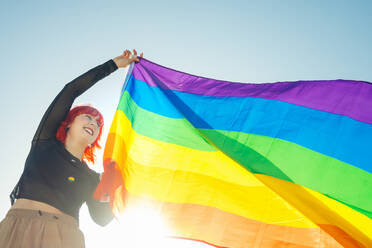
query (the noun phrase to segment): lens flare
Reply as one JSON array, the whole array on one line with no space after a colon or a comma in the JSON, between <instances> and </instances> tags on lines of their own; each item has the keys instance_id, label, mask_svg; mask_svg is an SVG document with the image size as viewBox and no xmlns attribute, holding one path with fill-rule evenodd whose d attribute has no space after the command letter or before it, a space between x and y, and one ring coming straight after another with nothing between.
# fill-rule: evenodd
<instances>
[{"instance_id":1,"label":"lens flare","mask_svg":"<svg viewBox=\"0 0 372 248\"><path fill-rule=\"evenodd\" d=\"M127 238L126 242L130 243L136 247L148 247L153 246L158 247L163 244L167 236L170 232L165 222L159 213L150 207L148 206L139 206L135 208L126 209L118 218L121 228L121 232L125 233Z\"/></svg>"},{"instance_id":2,"label":"lens flare","mask_svg":"<svg viewBox=\"0 0 372 248\"><path fill-rule=\"evenodd\" d=\"M136 207L126 208L121 215L117 215L117 222L115 225L111 225L110 230L110 236L115 238L110 238L110 247L142 248L147 247L176 248L212 248L212 246L203 243L190 240L169 238L172 236L172 231L169 227L159 211L150 206L138 205Z\"/></svg>"}]
</instances>

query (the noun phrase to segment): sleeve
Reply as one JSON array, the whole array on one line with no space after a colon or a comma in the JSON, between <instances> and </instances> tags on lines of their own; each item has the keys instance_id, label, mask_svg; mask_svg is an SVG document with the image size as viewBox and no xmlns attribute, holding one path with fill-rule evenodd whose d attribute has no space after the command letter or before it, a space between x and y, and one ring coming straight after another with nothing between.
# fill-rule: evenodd
<instances>
[{"instance_id":1,"label":"sleeve","mask_svg":"<svg viewBox=\"0 0 372 248\"><path fill-rule=\"evenodd\" d=\"M101 226L104 226L108 224L114 217L114 216L111 211L110 204L107 202L102 202L95 200L92 195L92 197L86 201L89 211L91 217L94 221L96 223Z\"/></svg>"},{"instance_id":2,"label":"sleeve","mask_svg":"<svg viewBox=\"0 0 372 248\"><path fill-rule=\"evenodd\" d=\"M87 198L86 203L88 207L90 215L94 222L101 226L104 226L108 224L114 217L114 216L111 210L110 203L108 202L102 202L95 199L93 195L93 192L91 192L88 199ZM90 171L90 172L92 176L91 185L91 189L95 190L100 181L100 174L91 170Z\"/></svg>"},{"instance_id":3,"label":"sleeve","mask_svg":"<svg viewBox=\"0 0 372 248\"><path fill-rule=\"evenodd\" d=\"M55 137L56 133L61 122L65 119L75 99L83 93L97 82L107 76L119 68L112 59L94 68L83 74L67 84L65 86L62 90L56 97L50 105L44 115L38 127L33 139L33 143L39 140Z\"/></svg>"}]
</instances>

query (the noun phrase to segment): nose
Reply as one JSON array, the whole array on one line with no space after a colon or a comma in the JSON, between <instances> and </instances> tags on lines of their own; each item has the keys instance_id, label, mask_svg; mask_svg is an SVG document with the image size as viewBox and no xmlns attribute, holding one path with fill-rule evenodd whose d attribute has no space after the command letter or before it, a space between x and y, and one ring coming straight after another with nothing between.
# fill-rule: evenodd
<instances>
[{"instance_id":1,"label":"nose","mask_svg":"<svg viewBox=\"0 0 372 248\"><path fill-rule=\"evenodd\" d=\"M89 125L93 126L94 127L98 127L98 125L95 120L91 120L93 121L90 121Z\"/></svg>"}]
</instances>

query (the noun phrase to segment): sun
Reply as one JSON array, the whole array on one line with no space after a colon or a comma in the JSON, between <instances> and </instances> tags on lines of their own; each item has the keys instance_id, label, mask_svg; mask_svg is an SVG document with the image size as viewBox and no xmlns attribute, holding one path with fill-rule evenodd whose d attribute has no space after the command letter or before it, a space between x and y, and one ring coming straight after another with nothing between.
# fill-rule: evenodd
<instances>
[{"instance_id":1,"label":"sun","mask_svg":"<svg viewBox=\"0 0 372 248\"><path fill-rule=\"evenodd\" d=\"M127 209L119 216L118 221L120 224L120 229L117 231L119 235L125 233L127 237L126 243L131 244L129 247L164 247L164 243L167 239L166 236L170 233L170 229L167 226L161 215L156 211L149 206L142 205L128 209Z\"/></svg>"},{"instance_id":2,"label":"sun","mask_svg":"<svg viewBox=\"0 0 372 248\"><path fill-rule=\"evenodd\" d=\"M128 208L115 220L106 227L95 230L89 230L89 242L87 243L87 247L96 248L108 247L122 248L145 248L149 247L160 248L212 248L213 246L198 242L189 240L169 238L168 236L172 234L172 231L161 214L150 206L140 205L139 206ZM95 236L93 237L93 232L95 232Z\"/></svg>"}]
</instances>

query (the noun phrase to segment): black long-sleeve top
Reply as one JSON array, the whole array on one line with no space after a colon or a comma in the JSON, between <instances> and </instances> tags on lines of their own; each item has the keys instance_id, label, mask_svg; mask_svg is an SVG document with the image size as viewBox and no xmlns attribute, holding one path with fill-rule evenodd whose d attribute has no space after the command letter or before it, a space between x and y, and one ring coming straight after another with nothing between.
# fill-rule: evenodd
<instances>
[{"instance_id":1,"label":"black long-sleeve top","mask_svg":"<svg viewBox=\"0 0 372 248\"><path fill-rule=\"evenodd\" d=\"M63 143L56 139L56 133L58 128L67 115L75 99L97 82L116 70L118 68L112 59L90 70L67 84L56 97L46 111L39 125L32 141L31 149L26 160L24 170L18 183L12 192L10 196L13 205L15 199L24 198L46 203L79 220L79 210L83 203L87 203L91 217L96 223L102 226L111 221L113 217L108 203L103 203L98 201L93 198L93 194L100 180L99 174L90 169L84 161L81 161L66 150Z\"/></svg>"}]
</instances>

